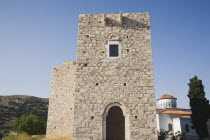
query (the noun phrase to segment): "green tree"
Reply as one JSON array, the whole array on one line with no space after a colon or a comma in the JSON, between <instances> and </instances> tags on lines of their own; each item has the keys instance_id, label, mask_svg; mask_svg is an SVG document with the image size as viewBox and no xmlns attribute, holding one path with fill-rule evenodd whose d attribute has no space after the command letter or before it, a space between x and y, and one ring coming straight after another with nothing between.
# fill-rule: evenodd
<instances>
[{"instance_id":1,"label":"green tree","mask_svg":"<svg viewBox=\"0 0 210 140\"><path fill-rule=\"evenodd\" d=\"M21 117L13 122L12 127L17 133L25 132L29 134L30 135L34 135L45 134L46 132L46 122L45 122L37 116L33 114L23 114Z\"/></svg>"},{"instance_id":2,"label":"green tree","mask_svg":"<svg viewBox=\"0 0 210 140\"><path fill-rule=\"evenodd\" d=\"M196 131L196 132L201 140L204 138L209 136L207 126L208 117L210 113L209 102L205 97L204 87L201 80L197 78L199 77L195 76L191 79L189 84L188 82L189 88L188 96L190 100L190 104L191 110L192 111L191 118L193 126L193 127Z\"/></svg>"}]
</instances>

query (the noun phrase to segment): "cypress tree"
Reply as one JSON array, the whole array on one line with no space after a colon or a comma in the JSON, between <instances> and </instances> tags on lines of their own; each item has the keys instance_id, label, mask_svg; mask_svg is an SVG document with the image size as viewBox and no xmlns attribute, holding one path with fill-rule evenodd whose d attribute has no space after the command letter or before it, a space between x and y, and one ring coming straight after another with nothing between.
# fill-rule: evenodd
<instances>
[{"instance_id":1,"label":"cypress tree","mask_svg":"<svg viewBox=\"0 0 210 140\"><path fill-rule=\"evenodd\" d=\"M197 78L199 77L195 76L191 79L190 78L190 83L188 83L189 89L188 95L190 102L191 111L192 111L191 117L192 123L193 124L192 128L196 130L196 132L199 136L200 140L201 140L204 138L209 136L208 131L207 125L208 117L210 113L209 102L205 97L204 87L201 80Z\"/></svg>"}]
</instances>

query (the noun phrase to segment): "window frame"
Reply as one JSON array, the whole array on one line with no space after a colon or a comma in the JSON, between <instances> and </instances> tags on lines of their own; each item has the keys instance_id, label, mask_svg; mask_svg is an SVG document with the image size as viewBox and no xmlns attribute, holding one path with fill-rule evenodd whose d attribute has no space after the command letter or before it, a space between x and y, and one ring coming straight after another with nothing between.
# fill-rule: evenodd
<instances>
[{"instance_id":1,"label":"window frame","mask_svg":"<svg viewBox=\"0 0 210 140\"><path fill-rule=\"evenodd\" d=\"M106 49L107 58L116 59L120 58L121 56L122 47L119 41L108 41L108 43L109 44L105 45ZM110 56L110 46L112 46L113 45L118 45L118 56Z\"/></svg>"},{"instance_id":2,"label":"window frame","mask_svg":"<svg viewBox=\"0 0 210 140\"><path fill-rule=\"evenodd\" d=\"M118 57L119 56L119 45L118 44L111 44L109 45L109 57ZM115 54L115 53L117 53ZM116 51L116 52L115 52ZM112 52L112 53L111 53ZM114 53L113 53L114 52ZM117 54L117 55L116 55Z\"/></svg>"}]
</instances>

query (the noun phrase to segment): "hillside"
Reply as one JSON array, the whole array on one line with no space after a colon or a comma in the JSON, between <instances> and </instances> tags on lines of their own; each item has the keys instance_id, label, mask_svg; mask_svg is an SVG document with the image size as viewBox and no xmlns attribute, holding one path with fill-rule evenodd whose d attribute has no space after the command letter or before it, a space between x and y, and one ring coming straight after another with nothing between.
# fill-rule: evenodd
<instances>
[{"instance_id":1,"label":"hillside","mask_svg":"<svg viewBox=\"0 0 210 140\"><path fill-rule=\"evenodd\" d=\"M15 95L11 96L0 96L0 131L4 133L10 132L11 128L9 125L10 125L12 121L19 117L23 114L31 113L36 115L40 117L44 120L47 121L47 116L49 99L47 98L40 98L31 96L19 95Z\"/></svg>"}]
</instances>

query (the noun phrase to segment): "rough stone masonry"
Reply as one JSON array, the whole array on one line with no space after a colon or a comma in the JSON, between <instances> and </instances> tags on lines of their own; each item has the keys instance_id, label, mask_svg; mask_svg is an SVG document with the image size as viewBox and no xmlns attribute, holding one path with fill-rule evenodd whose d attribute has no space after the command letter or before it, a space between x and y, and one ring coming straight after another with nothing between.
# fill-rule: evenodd
<instances>
[{"instance_id":1,"label":"rough stone masonry","mask_svg":"<svg viewBox=\"0 0 210 140\"><path fill-rule=\"evenodd\" d=\"M63 66L53 67L48 118L47 127L47 137L62 135L73 133L73 140L112 140L116 139L123 140L152 140L157 139L156 130L155 105L153 66L151 40L150 23L149 13L124 13L120 12L120 14L80 14L79 19L77 61L65 61Z\"/></svg>"}]
</instances>

